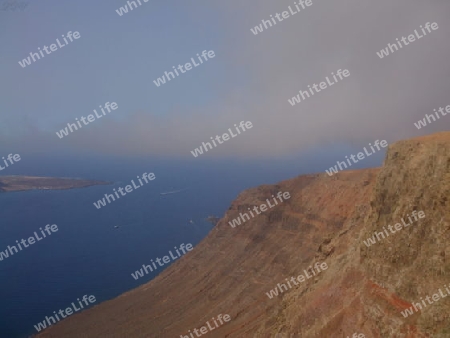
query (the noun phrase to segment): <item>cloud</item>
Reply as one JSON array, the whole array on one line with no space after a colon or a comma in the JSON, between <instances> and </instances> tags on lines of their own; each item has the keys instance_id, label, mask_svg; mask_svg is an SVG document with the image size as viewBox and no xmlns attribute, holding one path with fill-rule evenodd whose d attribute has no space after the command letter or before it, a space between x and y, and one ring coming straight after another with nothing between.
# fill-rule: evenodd
<instances>
[{"instance_id":1,"label":"cloud","mask_svg":"<svg viewBox=\"0 0 450 338\"><path fill-rule=\"evenodd\" d=\"M62 140L47 130L38 132L30 126L30 133L25 132L19 137L28 144L43 143L48 149L65 148L73 150L88 149L104 153L147 155L190 156L190 151L243 120L252 121L254 128L214 149L207 156L269 156L291 154L337 143L346 143L363 146L376 139L385 139L390 142L419 135L413 123L434 109L448 104L448 83L450 50L447 41L450 30L450 20L446 14L450 9L450 3L439 1L399 0L394 2L383 0L374 2L354 0L336 2L313 0L312 6L255 36L249 30L271 15L293 6L293 1L252 1L225 1L203 5L203 14L206 9L223 17L216 25L224 34L215 47L216 57L203 69L194 69L190 72L203 72L202 77L195 77L195 81L206 81L217 95L214 99L193 107L173 106L163 115L151 108L132 109L120 104L120 120L114 117L102 119ZM438 22L439 29L383 59L375 54L398 37L407 36L427 22ZM309 85L320 82L338 69L348 69L352 75L293 107L287 101ZM420 130L420 134L427 134L440 130L448 130L450 122L450 117ZM194 22L201 19L194 4L186 14ZM164 90L172 90L176 101L175 83L167 83ZM150 85L148 91L163 90ZM123 86L128 88L134 85L126 82ZM64 127L60 123L54 131ZM220 76L208 78L217 72Z\"/></svg>"}]
</instances>

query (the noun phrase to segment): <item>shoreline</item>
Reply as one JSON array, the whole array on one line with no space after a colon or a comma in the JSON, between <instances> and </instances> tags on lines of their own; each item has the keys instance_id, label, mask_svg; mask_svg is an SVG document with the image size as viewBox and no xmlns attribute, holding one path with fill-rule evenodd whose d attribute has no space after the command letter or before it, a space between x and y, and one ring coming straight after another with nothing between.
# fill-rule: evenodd
<instances>
[{"instance_id":1,"label":"shoreline","mask_svg":"<svg viewBox=\"0 0 450 338\"><path fill-rule=\"evenodd\" d=\"M6 176L0 176L0 193L21 192L35 190L66 190L83 188L100 185L110 185L114 182L95 180L91 180L80 178L71 178L49 177L33 176L11 175Z\"/></svg>"}]
</instances>

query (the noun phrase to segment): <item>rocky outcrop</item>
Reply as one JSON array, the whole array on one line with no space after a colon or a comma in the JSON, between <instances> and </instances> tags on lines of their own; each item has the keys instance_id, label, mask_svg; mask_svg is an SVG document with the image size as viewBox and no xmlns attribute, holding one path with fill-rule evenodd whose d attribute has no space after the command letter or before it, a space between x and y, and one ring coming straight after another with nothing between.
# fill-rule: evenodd
<instances>
[{"instance_id":1,"label":"rocky outcrop","mask_svg":"<svg viewBox=\"0 0 450 338\"><path fill-rule=\"evenodd\" d=\"M400 312L427 295L431 295L450 280L448 239L450 223L449 193L450 187L450 132L399 142L389 147L384 166L380 168L341 172L331 177L325 174L305 175L270 186L263 186L245 191L234 201L225 215L202 242L150 282L107 302L69 318L43 332L40 337L181 337L219 314L229 314L232 320L207 334L212 337L347 337L358 331L368 337L448 337L450 330L450 296L405 319ZM369 247L362 242L385 226L396 223L414 210L423 210L427 216L414 225L403 229ZM271 299L265 294L288 278L297 276L315 262L326 262L328 269ZM280 191L290 193L291 198L234 228L229 225L230 221L253 206L262 204Z\"/></svg>"},{"instance_id":2,"label":"rocky outcrop","mask_svg":"<svg viewBox=\"0 0 450 338\"><path fill-rule=\"evenodd\" d=\"M275 332L294 332L296 337L347 337L356 332L364 333L366 337L448 337L450 333L449 301L445 298L427 307L422 311L405 319L400 313L416 302L420 302L420 297L432 296L450 280L449 263L445 260L449 249L450 206L448 200L450 189L450 132L423 138L399 142L389 148L384 165L377 176L370 203L352 215L344 225L342 233L333 235L329 245L338 248L328 260L330 268L327 273L319 276L313 288L304 287L288 294L283 298L278 318L282 320L281 324L270 328ZM398 222L414 211L424 211L427 217L394 233L390 231L374 245L367 247L362 241Z\"/></svg>"}]
</instances>

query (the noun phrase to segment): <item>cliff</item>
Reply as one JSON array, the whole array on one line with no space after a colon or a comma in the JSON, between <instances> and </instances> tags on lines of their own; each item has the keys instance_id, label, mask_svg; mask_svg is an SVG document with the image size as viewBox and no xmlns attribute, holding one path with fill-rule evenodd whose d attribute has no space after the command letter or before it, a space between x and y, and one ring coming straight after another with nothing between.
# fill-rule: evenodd
<instances>
[{"instance_id":1,"label":"cliff","mask_svg":"<svg viewBox=\"0 0 450 338\"><path fill-rule=\"evenodd\" d=\"M208 337L276 337L337 337L347 337L358 331L368 337L450 337L450 298L444 298L405 319L400 313L424 296L432 295L450 281L450 247L448 243L450 223L449 193L450 189L450 133L447 132L400 142L390 145L382 168L341 172L331 177L325 174L305 175L269 186L262 186L242 192L232 204L225 215L202 242L150 282L120 296L67 319L45 330L39 337L181 337L219 314L230 314L231 321L208 333ZM228 223L250 207L261 204L280 191L289 191L291 198L234 228ZM299 275L315 262L326 262L328 269L271 299L265 294L288 278ZM368 247L362 242L390 224L394 225L415 210L424 212L426 217Z\"/></svg>"}]
</instances>

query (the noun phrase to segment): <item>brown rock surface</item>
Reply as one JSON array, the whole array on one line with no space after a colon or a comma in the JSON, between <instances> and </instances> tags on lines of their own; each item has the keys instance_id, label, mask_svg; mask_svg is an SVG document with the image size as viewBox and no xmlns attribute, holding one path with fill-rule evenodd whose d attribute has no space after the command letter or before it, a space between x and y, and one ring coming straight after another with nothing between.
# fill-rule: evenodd
<instances>
[{"instance_id":1,"label":"brown rock surface","mask_svg":"<svg viewBox=\"0 0 450 338\"><path fill-rule=\"evenodd\" d=\"M39 337L181 337L219 314L229 314L232 321L208 333L207 337L275 337L278 332L280 337L347 337L358 331L368 337L450 337L450 296L405 319L399 313L421 298L431 294L450 281L450 263L445 262L450 253L448 242L450 223L450 132L400 142L390 145L383 168L341 172L331 177L325 174L305 175L270 186L263 186L242 192L217 225L195 249L177 261L150 282L120 296L67 319L45 330ZM290 191L290 199L233 229L228 223L249 207L260 204L279 191ZM326 261L329 269L272 299L267 298L266 293L292 276L297 276L312 263ZM363 241L389 224L393 225L413 210L424 210L426 218L407 228L400 230L370 247L364 246Z\"/></svg>"}]
</instances>

